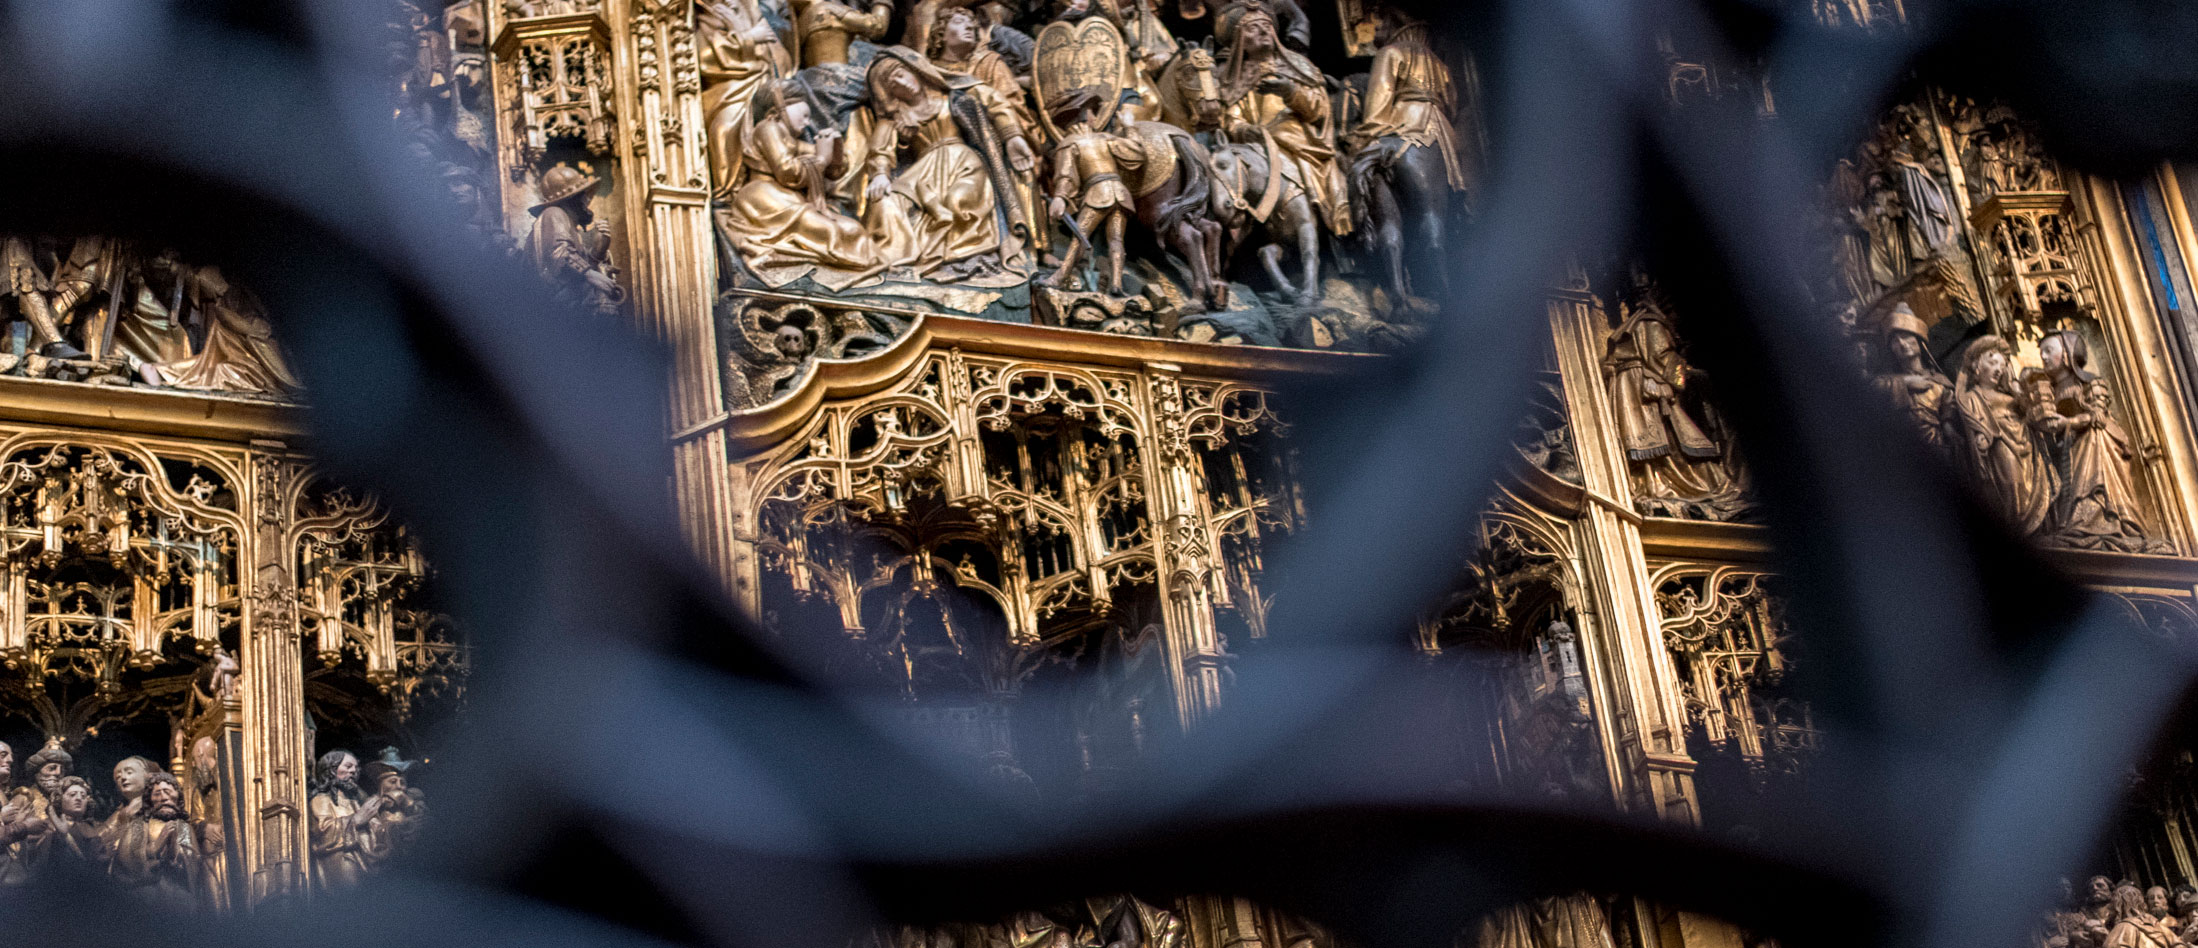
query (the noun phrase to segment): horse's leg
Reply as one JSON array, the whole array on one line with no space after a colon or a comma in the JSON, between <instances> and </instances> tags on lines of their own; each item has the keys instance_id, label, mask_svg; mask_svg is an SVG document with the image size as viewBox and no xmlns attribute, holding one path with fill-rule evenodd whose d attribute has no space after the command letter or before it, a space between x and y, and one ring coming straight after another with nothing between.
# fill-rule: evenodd
<instances>
[{"instance_id":1,"label":"horse's leg","mask_svg":"<svg viewBox=\"0 0 2198 948\"><path fill-rule=\"evenodd\" d=\"M1282 273L1281 258L1284 251L1280 243L1270 242L1260 247L1259 257L1271 279L1289 295L1294 298L1300 296L1295 285Z\"/></svg>"},{"instance_id":2,"label":"horse's leg","mask_svg":"<svg viewBox=\"0 0 2198 948\"><path fill-rule=\"evenodd\" d=\"M1201 219L1193 221L1203 241L1204 256L1209 262L1208 305L1211 310L1227 309L1229 293L1228 283L1224 273L1225 261L1222 252L1223 227L1217 221Z\"/></svg>"},{"instance_id":3,"label":"horse's leg","mask_svg":"<svg viewBox=\"0 0 2198 948\"><path fill-rule=\"evenodd\" d=\"M1319 273L1319 228L1310 201L1301 194L1293 202L1292 224L1294 228L1303 280L1301 292L1295 294L1301 302L1317 302L1322 295Z\"/></svg>"},{"instance_id":4,"label":"horse's leg","mask_svg":"<svg viewBox=\"0 0 2198 948\"><path fill-rule=\"evenodd\" d=\"M1438 298L1449 294L1447 240L1448 208L1450 199L1449 180L1439 151L1433 147L1419 146L1408 151L1399 183L1411 206L1410 219L1416 224L1414 245L1419 259L1413 271L1423 275Z\"/></svg>"}]
</instances>

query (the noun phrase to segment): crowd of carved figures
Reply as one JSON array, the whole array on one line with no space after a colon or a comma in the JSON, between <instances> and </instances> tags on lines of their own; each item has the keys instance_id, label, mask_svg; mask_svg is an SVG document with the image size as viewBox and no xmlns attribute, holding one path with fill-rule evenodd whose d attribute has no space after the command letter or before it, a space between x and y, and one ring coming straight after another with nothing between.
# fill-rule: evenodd
<instances>
[{"instance_id":1,"label":"crowd of carved figures","mask_svg":"<svg viewBox=\"0 0 2198 948\"><path fill-rule=\"evenodd\" d=\"M0 235L0 374L208 392L282 397L296 394L299 385L274 340L267 314L251 290L231 283L218 267L186 263L174 252L115 238Z\"/></svg>"},{"instance_id":2,"label":"crowd of carved figures","mask_svg":"<svg viewBox=\"0 0 2198 948\"><path fill-rule=\"evenodd\" d=\"M215 789L222 775L217 753L210 746L193 748L178 775L146 756L127 756L113 766L110 787L100 786L99 774L78 775L77 760L56 738L26 759L18 773L12 747L0 742L0 887L34 884L109 885L164 908L201 910L228 907L230 895L224 880L227 837ZM415 764L388 747L381 758L363 764L348 751L334 750L320 758L310 803L314 885L323 889L348 886L403 859L427 817L423 794L406 783L406 771Z\"/></svg>"},{"instance_id":3,"label":"crowd of carved figures","mask_svg":"<svg viewBox=\"0 0 2198 948\"><path fill-rule=\"evenodd\" d=\"M1379 348L1403 344L1442 287L1440 259L1446 227L1467 183L1454 69L1431 45L1424 25L1382 10L1370 73L1344 80L1322 73L1305 54L1311 26L1293 0L1234 0L1214 10L1157 10L1141 2L1080 0L1027 11L1020 3L935 0L854 7L832 0L715 0L699 5L696 22L712 161L711 178L730 318L755 323L741 290L770 289L1004 318L1205 340ZM731 335L735 371L751 377L818 353L817 339L793 347L742 345L754 329Z\"/></svg>"},{"instance_id":4,"label":"crowd of carved figures","mask_svg":"<svg viewBox=\"0 0 2198 948\"><path fill-rule=\"evenodd\" d=\"M2186 884L2171 889L2158 885L2147 887L2126 878L2117 881L2103 874L2090 877L2080 888L2063 878L2060 903L2046 918L2038 939L2044 948L2167 948L2198 943L2198 887Z\"/></svg>"}]
</instances>

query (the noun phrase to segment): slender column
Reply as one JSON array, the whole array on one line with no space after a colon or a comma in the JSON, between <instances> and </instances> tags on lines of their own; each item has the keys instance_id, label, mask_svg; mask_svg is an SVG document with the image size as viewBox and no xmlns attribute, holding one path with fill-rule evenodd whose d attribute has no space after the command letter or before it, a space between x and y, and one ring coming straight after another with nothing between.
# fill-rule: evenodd
<instances>
[{"instance_id":1,"label":"slender column","mask_svg":"<svg viewBox=\"0 0 2198 948\"><path fill-rule=\"evenodd\" d=\"M751 608L754 591L752 546L736 539L735 492L740 486L730 468L723 426L709 423L726 412L712 304L716 296L716 248L709 207L707 145L691 3L686 0L631 0L630 16L615 18L624 23L616 81L634 119L630 140L634 159L626 162L627 218L643 222L632 250L635 308L642 325L668 344L673 358L669 405L674 495L688 543L737 600Z\"/></svg>"},{"instance_id":2,"label":"slender column","mask_svg":"<svg viewBox=\"0 0 2198 948\"><path fill-rule=\"evenodd\" d=\"M1631 507L1631 476L1606 395L1601 363L1608 330L1587 293L1566 291L1551 300L1550 311L1559 368L1584 484L1591 500L1578 522L1583 576L1598 622L1579 631L1610 679L1604 692L1612 696L1613 713L1602 715L1605 738L1615 749L1622 771L1613 775L1621 806L1648 809L1664 819L1693 824L1700 818L1692 777L1694 762L1686 752L1684 706L1676 671L1663 644L1660 618L1655 607L1639 530L1640 518Z\"/></svg>"},{"instance_id":3,"label":"slender column","mask_svg":"<svg viewBox=\"0 0 2198 948\"><path fill-rule=\"evenodd\" d=\"M250 571L249 604L244 616L238 685L241 715L242 781L235 785L240 816L238 846L248 877L247 904L254 906L303 896L307 887L306 759L303 686L303 657L296 612L298 597L289 530L293 518L289 501L302 470L283 455L282 443L254 441L249 458L250 478L247 497L251 528L243 551Z\"/></svg>"},{"instance_id":4,"label":"slender column","mask_svg":"<svg viewBox=\"0 0 2198 948\"><path fill-rule=\"evenodd\" d=\"M1218 707L1226 656L1221 647L1213 608L1214 566L1217 560L1205 502L1205 480L1188 435L1179 366L1155 363L1145 369L1152 443L1146 449L1147 493L1157 531L1158 572L1168 636L1168 659L1177 694L1177 710L1184 727L1192 727Z\"/></svg>"}]
</instances>

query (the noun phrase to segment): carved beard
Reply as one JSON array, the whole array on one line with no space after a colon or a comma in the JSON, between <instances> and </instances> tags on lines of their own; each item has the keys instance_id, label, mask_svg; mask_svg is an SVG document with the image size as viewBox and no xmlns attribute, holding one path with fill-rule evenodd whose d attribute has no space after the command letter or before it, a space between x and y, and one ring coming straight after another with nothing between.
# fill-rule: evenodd
<instances>
[{"instance_id":1,"label":"carved beard","mask_svg":"<svg viewBox=\"0 0 2198 948\"><path fill-rule=\"evenodd\" d=\"M355 802L363 800L364 794L355 779L332 779L328 785L328 790Z\"/></svg>"},{"instance_id":2,"label":"carved beard","mask_svg":"<svg viewBox=\"0 0 2198 948\"><path fill-rule=\"evenodd\" d=\"M169 821L180 820L183 816L182 810L179 804L172 802L167 802L159 805L148 813L151 819Z\"/></svg>"}]
</instances>

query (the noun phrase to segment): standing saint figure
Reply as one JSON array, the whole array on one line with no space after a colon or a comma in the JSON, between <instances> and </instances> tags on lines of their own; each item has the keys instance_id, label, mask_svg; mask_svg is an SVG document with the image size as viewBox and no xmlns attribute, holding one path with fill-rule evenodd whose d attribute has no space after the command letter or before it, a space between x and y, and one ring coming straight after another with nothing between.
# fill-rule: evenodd
<instances>
[{"instance_id":1,"label":"standing saint figure","mask_svg":"<svg viewBox=\"0 0 2198 948\"><path fill-rule=\"evenodd\" d=\"M181 911L198 909L202 863L192 827L182 807L182 792L174 777L162 771L147 778L140 815L124 824L114 838L110 875L122 889L152 903Z\"/></svg>"},{"instance_id":2,"label":"standing saint figure","mask_svg":"<svg viewBox=\"0 0 2198 948\"><path fill-rule=\"evenodd\" d=\"M49 814L35 827L36 831L24 845L22 860L29 876L50 882L84 880L105 872L110 858L109 846L88 814L92 796L91 784L82 777L70 776L62 779L53 794Z\"/></svg>"},{"instance_id":3,"label":"standing saint figure","mask_svg":"<svg viewBox=\"0 0 2198 948\"><path fill-rule=\"evenodd\" d=\"M1272 141L1270 159L1283 165L1283 177L1304 190L1332 234L1346 234L1352 230L1347 184L1336 161L1334 116L1326 76L1303 55L1282 45L1277 36L1275 18L1264 3L1252 1L1217 20L1216 37L1230 49L1220 92L1226 110L1224 125L1231 140L1246 143Z\"/></svg>"},{"instance_id":4,"label":"standing saint figure","mask_svg":"<svg viewBox=\"0 0 2198 948\"><path fill-rule=\"evenodd\" d=\"M363 880L368 870L362 834L382 805L381 796L366 797L357 781L361 769L358 757L340 748L322 755L316 763L316 789L308 802L312 859L312 881L317 889L328 890L350 887Z\"/></svg>"},{"instance_id":5,"label":"standing saint figure","mask_svg":"<svg viewBox=\"0 0 2198 948\"><path fill-rule=\"evenodd\" d=\"M1945 444L1944 429L1941 421L1944 403L1953 384L1931 360L1926 341L1928 328L1906 302L1896 305L1883 322L1881 333L1888 362L1887 369L1872 380L1876 387L1890 398L1903 417L1934 447Z\"/></svg>"},{"instance_id":6,"label":"standing saint figure","mask_svg":"<svg viewBox=\"0 0 2198 948\"><path fill-rule=\"evenodd\" d=\"M529 249L536 268L563 298L606 314L616 313L625 296L609 257L610 234L607 222L594 219L588 200L599 179L568 166L557 165L543 174L540 184L542 200L529 209L536 219L529 237Z\"/></svg>"},{"instance_id":7,"label":"standing saint figure","mask_svg":"<svg viewBox=\"0 0 2198 948\"><path fill-rule=\"evenodd\" d=\"M1628 304L1628 315L1610 335L1604 362L1611 401L1618 417L1619 434L1637 477L1636 500L1648 512L1696 513L1706 517L1738 495L1737 481L1724 463L1725 451L1695 416L1684 396L1691 369L1678 350L1676 333L1662 309L1644 297Z\"/></svg>"},{"instance_id":8,"label":"standing saint figure","mask_svg":"<svg viewBox=\"0 0 2198 948\"><path fill-rule=\"evenodd\" d=\"M2111 414L2111 394L2105 381L2089 370L2088 343L2074 330L2059 330L2042 339L2038 355L2051 384L2051 398L2034 407L2033 419L2054 447L2061 487L2047 528L2056 542L2078 548L2139 552L2153 548L2142 522L2131 467L2134 455L2128 434Z\"/></svg>"},{"instance_id":9,"label":"standing saint figure","mask_svg":"<svg viewBox=\"0 0 2198 948\"><path fill-rule=\"evenodd\" d=\"M2043 529L2052 510L2056 481L2047 444L2026 420L2029 411L2025 397L2018 389L2013 350L2003 338L1986 335L1971 343L1944 418L1945 440L1958 465L1994 512L2021 536L2031 536Z\"/></svg>"},{"instance_id":10,"label":"standing saint figure","mask_svg":"<svg viewBox=\"0 0 2198 948\"><path fill-rule=\"evenodd\" d=\"M832 206L827 182L848 159L837 129L812 130L817 106L799 79L780 79L762 85L750 110L756 121L743 149L744 180L718 215L718 226L748 269L774 286L809 274L834 291L876 275L887 263L863 224Z\"/></svg>"},{"instance_id":11,"label":"standing saint figure","mask_svg":"<svg viewBox=\"0 0 2198 948\"><path fill-rule=\"evenodd\" d=\"M1035 166L1035 155L1013 111L996 91L971 77L944 75L914 50L893 46L880 49L868 73L870 122L865 199L874 206L875 237L895 265L911 267L917 276L946 281L998 272L1016 247L1002 237L1028 228L1012 201L1003 207L996 195L1012 191L1012 172L1027 172ZM904 150L915 157L903 168L899 159Z\"/></svg>"}]
</instances>

